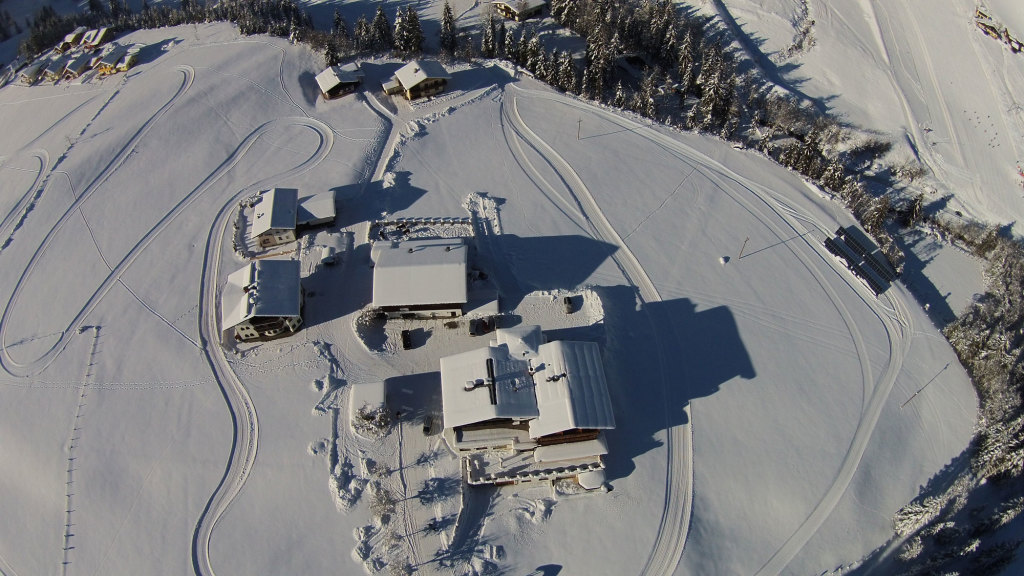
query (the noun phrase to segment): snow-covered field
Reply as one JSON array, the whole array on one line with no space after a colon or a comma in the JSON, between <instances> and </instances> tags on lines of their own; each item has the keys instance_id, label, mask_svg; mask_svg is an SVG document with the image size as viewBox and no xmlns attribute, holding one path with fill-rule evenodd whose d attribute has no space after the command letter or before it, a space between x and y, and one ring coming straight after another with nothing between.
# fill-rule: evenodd
<instances>
[{"instance_id":1,"label":"snow-covered field","mask_svg":"<svg viewBox=\"0 0 1024 576\"><path fill-rule=\"evenodd\" d=\"M400 62L369 60L362 93L326 103L315 96L320 56L280 39L240 36L224 24L143 31L130 37L149 46L129 74L68 84L0 88L0 303L0 439L0 572L8 576L44 573L357 573L408 564L421 573L596 574L820 573L852 565L889 539L891 516L965 449L977 411L973 390L947 343L901 283L877 298L822 247L822 240L851 217L792 173L755 154L712 139L668 131L565 96L498 64L454 67L448 93L415 106L382 96L378 86ZM471 490L461 485L458 463L435 435L423 436L419 418L438 409L438 357L481 345L465 328L420 321L415 351L394 345L403 322L368 327L359 317L370 298L368 222L383 217L478 217L490 223L473 242L476 258L495 280L511 319L542 324L550 337L600 341L618 426L609 435L609 493L569 495L542 486ZM919 124L947 91L915 92L903 83L909 68L863 67L893 92L868 91L865 80L838 74L839 52L853 45L876 51L867 22L850 7L810 3L818 41L801 59L799 89L846 113L850 122L870 129L905 125L908 140L972 214L1005 216L1020 208L994 168L1020 141L1020 117L1005 111L999 91L951 91L1005 124L991 151L979 147L967 116L929 116L935 125ZM337 193L338 223L285 248L303 263L307 323L295 336L238 351L219 345L219 289L242 263L231 248L231 229L240 199L272 185ZM348 403L354 386L383 381L400 418L382 439L353 434ZM744 29L762 25L765 54L788 43L799 2L727 2ZM978 287L978 264L965 256L944 255L927 263L958 291L938 298L959 309ZM972 25L966 8L957 35L978 59L1001 55ZM585 289L586 310L565 317L551 294ZM340 265L319 267L317 245L342 245ZM884 5L889 18L909 18L909 7ZM982 202L959 178L992 191Z\"/></svg>"},{"instance_id":2,"label":"snow-covered field","mask_svg":"<svg viewBox=\"0 0 1024 576\"><path fill-rule=\"evenodd\" d=\"M896 144L890 156L894 161L917 160L929 169L929 201L952 195L948 207L987 222L1013 225L1016 232L1024 216L1024 111L1020 96L1024 91L1024 54L1013 54L1006 45L983 34L973 23L978 2L972 0L883 2L875 0L832 2L817 0L713 0L704 4L702 11L722 17L745 40L746 47L768 76L799 96L810 99L858 128L874 131ZM992 0L980 3L1019 37L1024 36L1020 4L1012 0ZM791 50L796 33L806 23L811 37L800 50Z\"/></svg>"}]
</instances>

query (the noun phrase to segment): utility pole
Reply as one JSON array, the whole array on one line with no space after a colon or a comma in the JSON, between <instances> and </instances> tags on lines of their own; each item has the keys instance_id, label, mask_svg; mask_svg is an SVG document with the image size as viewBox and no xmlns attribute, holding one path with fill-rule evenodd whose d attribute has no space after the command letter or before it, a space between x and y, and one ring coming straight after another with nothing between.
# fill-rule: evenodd
<instances>
[{"instance_id":1,"label":"utility pole","mask_svg":"<svg viewBox=\"0 0 1024 576\"><path fill-rule=\"evenodd\" d=\"M742 259L745 249L745 245L746 247L748 240L749 242L749 237L746 237L741 248L741 250L739 254L738 259Z\"/></svg>"},{"instance_id":2,"label":"utility pole","mask_svg":"<svg viewBox=\"0 0 1024 576\"><path fill-rule=\"evenodd\" d=\"M578 119L578 126L577 139L579 142L580 138L581 130L581 125L582 121L581 117L579 118Z\"/></svg>"},{"instance_id":3,"label":"utility pole","mask_svg":"<svg viewBox=\"0 0 1024 576\"><path fill-rule=\"evenodd\" d=\"M935 376L919 389L909 398L902 404L900 406L900 411L909 403L915 398L927 387L939 377L945 370L949 368L950 364L948 362Z\"/></svg>"}]
</instances>

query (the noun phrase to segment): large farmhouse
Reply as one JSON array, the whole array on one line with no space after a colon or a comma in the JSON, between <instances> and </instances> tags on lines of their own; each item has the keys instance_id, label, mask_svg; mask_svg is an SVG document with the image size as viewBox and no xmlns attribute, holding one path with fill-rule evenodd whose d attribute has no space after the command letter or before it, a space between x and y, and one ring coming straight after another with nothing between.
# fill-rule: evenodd
<instances>
[{"instance_id":1,"label":"large farmhouse","mask_svg":"<svg viewBox=\"0 0 1024 576\"><path fill-rule=\"evenodd\" d=\"M299 198L297 188L275 188L261 193L254 206L254 215L250 238L264 248L287 243L296 240L298 231L306 227L332 223L336 216L333 192Z\"/></svg>"},{"instance_id":2,"label":"large farmhouse","mask_svg":"<svg viewBox=\"0 0 1024 576\"><path fill-rule=\"evenodd\" d=\"M383 89L386 94L392 95L402 93L410 101L429 96L442 92L450 79L449 75L439 62L427 60L416 60L407 64L398 70L389 82L383 83Z\"/></svg>"},{"instance_id":3,"label":"large farmhouse","mask_svg":"<svg viewBox=\"0 0 1024 576\"><path fill-rule=\"evenodd\" d=\"M468 300L467 277L467 247L462 238L443 239L410 240L403 242L378 242L373 245L371 256L374 266L373 291L373 307L391 318L413 318L454 317L462 315L464 307Z\"/></svg>"},{"instance_id":4,"label":"large farmhouse","mask_svg":"<svg viewBox=\"0 0 1024 576\"><path fill-rule=\"evenodd\" d=\"M598 345L592 342L572 341L545 342L539 325L496 330L496 339L487 347L442 358L440 362L444 428L444 438L452 449L463 455L467 482L471 484L514 484L529 481L575 477L585 489L598 488L604 481L602 456L608 452L603 430L614 428L614 418Z\"/></svg>"},{"instance_id":5,"label":"large farmhouse","mask_svg":"<svg viewBox=\"0 0 1024 576\"><path fill-rule=\"evenodd\" d=\"M356 63L351 63L344 66L333 66L329 67L316 76L317 83L325 100L333 99L354 92L362 82L364 75Z\"/></svg>"},{"instance_id":6,"label":"large farmhouse","mask_svg":"<svg viewBox=\"0 0 1024 576\"><path fill-rule=\"evenodd\" d=\"M506 18L520 22L535 16L540 15L544 8L547 4L547 0L504 0L492 2L492 4L499 13Z\"/></svg>"},{"instance_id":7,"label":"large farmhouse","mask_svg":"<svg viewBox=\"0 0 1024 576\"><path fill-rule=\"evenodd\" d=\"M246 341L275 337L294 332L301 326L303 301L300 274L300 262L296 260L281 260L268 259L252 261L245 267L229 275L227 285L222 295L222 330L233 331L235 340Z\"/></svg>"}]
</instances>

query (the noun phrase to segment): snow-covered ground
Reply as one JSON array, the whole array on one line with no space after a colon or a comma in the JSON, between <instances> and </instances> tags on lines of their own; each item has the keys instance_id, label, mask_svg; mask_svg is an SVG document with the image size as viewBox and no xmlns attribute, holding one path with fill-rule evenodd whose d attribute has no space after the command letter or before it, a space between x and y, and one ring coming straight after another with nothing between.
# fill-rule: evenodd
<instances>
[{"instance_id":1,"label":"snow-covered ground","mask_svg":"<svg viewBox=\"0 0 1024 576\"><path fill-rule=\"evenodd\" d=\"M832 2L817 0L713 0L704 4L703 11L723 17L771 80L837 114L855 127L876 132L896 145L888 158L893 161L918 160L930 171L928 200L938 200L950 194L949 213L957 210L987 222L1013 225L1016 232L1024 218L1024 114L1020 94L1024 93L1024 54L1013 54L1006 45L983 34L974 24L975 0L882 2L875 0ZM995 17L1023 36L1020 5L1012 0L984 1ZM806 22L811 34L801 50L791 50L796 33Z\"/></svg>"},{"instance_id":2,"label":"snow-covered ground","mask_svg":"<svg viewBox=\"0 0 1024 576\"><path fill-rule=\"evenodd\" d=\"M68 84L0 88L1 157L0 394L0 515L0 570L4 573L352 573L408 563L422 573L598 574L819 573L854 564L889 538L891 515L967 446L976 414L974 392L949 347L907 290L899 283L878 298L823 249L822 240L851 217L792 173L757 155L705 137L670 132L554 92L528 77L495 64L455 66L447 93L415 106L382 96L378 86L400 62L368 61L362 93L326 103L315 96L320 56L280 39L240 37L226 24L137 31L130 39L147 44L138 67L126 74ZM434 436L422 435L421 417L438 410L437 357L482 345L461 324L412 323L418 348L406 352L394 343L402 322L381 327L360 319L370 296L368 221L390 216L484 219L472 243L476 260L497 282L508 322L540 322L550 337L600 341L618 426L609 435L609 493L569 495L546 486L469 490L460 485L458 462ZM307 193L336 191L338 223L283 249L303 262L307 322L299 334L240 351L219 345L219 292L228 273L242 266L230 240L239 199L271 186L294 186ZM356 436L348 424L351 387L382 381L400 417L382 438ZM585 289L586 309L567 317L551 294ZM928 265L977 277L977 262L950 255ZM342 246L340 265L319 267L317 245ZM966 156L930 155L941 167L988 157L965 145ZM892 112L881 105L864 111L865 121Z\"/></svg>"}]
</instances>

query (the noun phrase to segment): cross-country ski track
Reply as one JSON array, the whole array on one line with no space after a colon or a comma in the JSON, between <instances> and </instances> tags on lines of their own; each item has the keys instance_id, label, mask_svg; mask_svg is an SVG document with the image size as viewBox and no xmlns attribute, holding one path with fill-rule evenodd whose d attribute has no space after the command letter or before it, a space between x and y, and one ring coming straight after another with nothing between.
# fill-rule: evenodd
<instances>
[{"instance_id":1,"label":"cross-country ski track","mask_svg":"<svg viewBox=\"0 0 1024 576\"><path fill-rule=\"evenodd\" d=\"M834 260L820 249L818 236L828 235L831 226L813 222L809 217L786 205L769 190L733 172L719 163L648 127L563 96L513 87L520 94L554 101L590 112L641 135L695 166L721 190L742 205L780 239L797 236L801 242L786 243L786 248L796 256L839 312L852 339L861 365L865 402L854 436L832 484L807 517L758 571L759 575L780 574L818 529L841 499L858 468L886 400L894 385L910 343L909 335L913 330L902 300L904 294L895 287L883 297L889 307L870 295L865 287L848 276ZM684 550L691 514L693 487L692 409L686 406L687 424L671 427L666 438L667 457L666 498L655 543L640 574L646 575L668 575L675 571ZM520 115L513 95L513 113L506 117L558 173L595 235L602 240L618 247L613 257L644 303L662 299L638 261L608 221L581 178L564 158L527 126ZM847 307L825 279L824 274L834 274L850 285L881 321L888 336L890 358L884 374L875 382L863 337ZM661 342L659 352L663 366L672 353L670 346ZM813 224L813 235L797 221ZM731 191L729 184L741 187L743 195ZM548 192L565 202L552 187Z\"/></svg>"}]
</instances>

